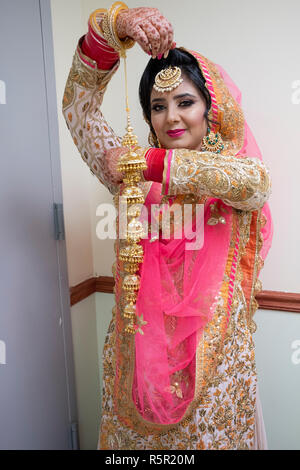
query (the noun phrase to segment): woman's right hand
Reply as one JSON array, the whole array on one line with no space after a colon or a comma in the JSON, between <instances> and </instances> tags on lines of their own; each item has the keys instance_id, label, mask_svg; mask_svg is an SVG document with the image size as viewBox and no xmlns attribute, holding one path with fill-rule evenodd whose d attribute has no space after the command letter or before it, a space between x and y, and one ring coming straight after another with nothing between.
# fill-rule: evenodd
<instances>
[{"instance_id":1,"label":"woman's right hand","mask_svg":"<svg viewBox=\"0 0 300 470\"><path fill-rule=\"evenodd\" d=\"M169 21L155 8L139 7L141 8L136 8L121 10L116 19L116 30L120 39L127 37L134 39L139 44L143 50L154 58L159 55L163 55L167 56L169 50L174 48L175 44L173 41L173 28Z\"/></svg>"}]
</instances>

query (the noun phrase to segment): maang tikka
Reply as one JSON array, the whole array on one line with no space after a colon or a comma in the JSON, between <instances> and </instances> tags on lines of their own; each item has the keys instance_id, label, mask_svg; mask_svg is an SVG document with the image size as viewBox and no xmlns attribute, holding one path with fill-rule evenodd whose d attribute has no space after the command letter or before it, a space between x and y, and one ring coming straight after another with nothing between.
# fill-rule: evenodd
<instances>
[{"instance_id":1,"label":"maang tikka","mask_svg":"<svg viewBox=\"0 0 300 470\"><path fill-rule=\"evenodd\" d=\"M156 75L155 80L153 87L156 91L163 93L166 92L171 91L180 85L184 81L181 77L181 69L176 66L170 66L164 69L163 69Z\"/></svg>"},{"instance_id":2,"label":"maang tikka","mask_svg":"<svg viewBox=\"0 0 300 470\"><path fill-rule=\"evenodd\" d=\"M171 91L180 85L184 81L181 77L181 69L176 66L169 66L163 69L156 74L154 83L153 88L158 92L162 93L166 92ZM148 120L144 117L145 121L146 121L150 128L149 136L148 137L148 141L151 147L162 148L158 138L155 133L151 130L151 126Z\"/></svg>"}]
</instances>

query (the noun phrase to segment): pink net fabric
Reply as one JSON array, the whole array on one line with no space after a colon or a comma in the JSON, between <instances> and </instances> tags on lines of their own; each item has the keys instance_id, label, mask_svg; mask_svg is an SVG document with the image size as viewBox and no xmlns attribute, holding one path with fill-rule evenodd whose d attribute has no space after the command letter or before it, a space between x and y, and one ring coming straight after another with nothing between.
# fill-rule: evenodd
<instances>
[{"instance_id":1,"label":"pink net fabric","mask_svg":"<svg viewBox=\"0 0 300 470\"><path fill-rule=\"evenodd\" d=\"M143 417L149 421L167 424L179 421L194 396L195 378L195 352L204 327L213 315L223 278L230 240L232 211L228 210L224 215L227 224L215 226L206 225L210 214L210 205L206 203L202 223L204 230L204 243L202 248L197 250L186 250L186 243L190 243L194 239L159 239L152 243L148 240L143 240L144 262L141 271L141 286L137 302L137 315L143 315L143 321L147 322L142 328L144 334L136 334L135 343L136 349L135 376L133 390L133 399ZM147 204L153 203L154 195L161 191L160 184L153 183L160 187L158 192L153 189L152 194L147 199ZM209 199L212 204L216 199ZM192 229L195 233L195 224Z\"/></svg>"}]
</instances>

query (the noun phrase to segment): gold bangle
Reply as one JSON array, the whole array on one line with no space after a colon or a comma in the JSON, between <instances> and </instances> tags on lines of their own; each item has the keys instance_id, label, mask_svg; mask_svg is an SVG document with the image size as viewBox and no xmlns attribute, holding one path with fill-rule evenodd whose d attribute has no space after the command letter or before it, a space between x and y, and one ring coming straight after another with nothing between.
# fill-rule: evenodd
<instances>
[{"instance_id":1,"label":"gold bangle","mask_svg":"<svg viewBox=\"0 0 300 470\"><path fill-rule=\"evenodd\" d=\"M91 13L90 17L89 18L89 22L94 32L98 34L103 37L103 31L100 25L99 19L100 20L101 19L102 21L103 16L108 12L106 11L108 10L100 8L102 9L98 9Z\"/></svg>"},{"instance_id":2,"label":"gold bangle","mask_svg":"<svg viewBox=\"0 0 300 470\"><path fill-rule=\"evenodd\" d=\"M108 45L119 52L119 48L117 43L114 40L110 30L109 22L108 13L105 13L103 17L101 25L104 39L107 41Z\"/></svg>"},{"instance_id":3,"label":"gold bangle","mask_svg":"<svg viewBox=\"0 0 300 470\"><path fill-rule=\"evenodd\" d=\"M128 49L132 47L135 43L134 39L128 38L128 37L122 40L118 37L116 26L116 19L118 15L121 10L128 9L128 6L124 3L120 1L116 2L115 2L109 10L108 13L110 24L110 29L113 36L114 41L123 49Z\"/></svg>"},{"instance_id":4,"label":"gold bangle","mask_svg":"<svg viewBox=\"0 0 300 470\"><path fill-rule=\"evenodd\" d=\"M102 24L103 36L111 47L115 49L123 58L126 54L125 50L131 48L135 44L134 40L130 38L126 38L122 40L118 37L116 27L116 20L117 16L121 10L128 9L127 5L122 2L115 2L110 8L107 13L105 13L102 20Z\"/></svg>"}]
</instances>

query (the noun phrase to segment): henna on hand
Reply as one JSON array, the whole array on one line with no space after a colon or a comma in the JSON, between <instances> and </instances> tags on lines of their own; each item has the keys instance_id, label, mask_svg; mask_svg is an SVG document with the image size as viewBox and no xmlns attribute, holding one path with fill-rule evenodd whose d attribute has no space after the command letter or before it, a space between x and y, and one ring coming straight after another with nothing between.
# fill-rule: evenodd
<instances>
[{"instance_id":1,"label":"henna on hand","mask_svg":"<svg viewBox=\"0 0 300 470\"><path fill-rule=\"evenodd\" d=\"M127 37L134 39L146 53L152 55L153 58L159 55L167 54L169 50L175 47L175 44L173 40L173 28L169 21L155 8L142 8L134 8L125 10L121 10L116 19L116 27L118 35L120 39Z\"/></svg>"},{"instance_id":2,"label":"henna on hand","mask_svg":"<svg viewBox=\"0 0 300 470\"><path fill-rule=\"evenodd\" d=\"M111 176L111 180L113 184L121 184L124 176L122 172L121 174L117 169L118 162L122 154L123 154L129 151L124 147L117 147L110 149L105 152L104 158L106 162L106 166L108 169Z\"/></svg>"}]
</instances>

